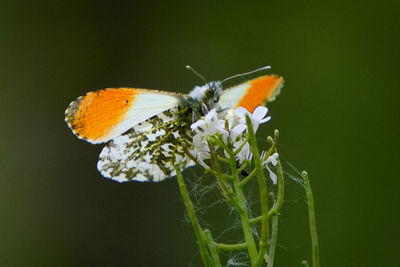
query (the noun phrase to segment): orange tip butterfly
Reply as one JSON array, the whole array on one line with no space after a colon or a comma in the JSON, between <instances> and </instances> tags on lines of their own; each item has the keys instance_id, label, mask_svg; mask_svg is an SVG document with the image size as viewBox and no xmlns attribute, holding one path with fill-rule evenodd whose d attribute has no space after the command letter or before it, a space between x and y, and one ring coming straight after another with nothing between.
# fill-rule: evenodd
<instances>
[{"instance_id":1,"label":"orange tip butterfly","mask_svg":"<svg viewBox=\"0 0 400 267\"><path fill-rule=\"evenodd\" d=\"M197 86L188 94L183 94L154 90L134 88L109 88L95 91L79 97L71 103L65 112L65 120L75 135L79 138L94 144L107 143L100 154L97 167L103 176L120 182L133 181L161 181L168 177L175 175L174 163L179 163L182 168L193 166L194 162L185 154L185 146L190 147L192 136L190 125L203 115L204 107L208 110L215 108L220 111L241 106L252 112L258 106L263 105L268 101L272 101L278 95L283 83L283 78L276 75L261 76L224 90L222 90L222 83L229 79L269 68L264 67L254 71L230 77L222 81L207 82L204 86Z\"/></svg>"}]
</instances>

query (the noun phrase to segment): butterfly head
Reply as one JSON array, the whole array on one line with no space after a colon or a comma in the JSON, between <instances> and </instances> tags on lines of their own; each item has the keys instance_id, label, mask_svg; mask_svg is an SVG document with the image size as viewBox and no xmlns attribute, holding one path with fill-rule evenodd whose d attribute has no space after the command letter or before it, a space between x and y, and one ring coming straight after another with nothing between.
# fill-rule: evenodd
<instances>
[{"instance_id":1,"label":"butterfly head","mask_svg":"<svg viewBox=\"0 0 400 267\"><path fill-rule=\"evenodd\" d=\"M202 86L198 86L194 87L192 91L189 94L192 109L196 117L200 117L204 115L205 111L207 112L213 108L219 100L219 97L222 90L221 82L217 81L211 81Z\"/></svg>"}]
</instances>

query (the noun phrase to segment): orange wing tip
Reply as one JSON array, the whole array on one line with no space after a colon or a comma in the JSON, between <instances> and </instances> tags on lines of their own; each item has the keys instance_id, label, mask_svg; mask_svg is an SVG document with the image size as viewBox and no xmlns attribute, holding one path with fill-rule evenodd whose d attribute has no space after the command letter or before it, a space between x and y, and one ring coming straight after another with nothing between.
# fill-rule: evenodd
<instances>
[{"instance_id":1,"label":"orange wing tip","mask_svg":"<svg viewBox=\"0 0 400 267\"><path fill-rule=\"evenodd\" d=\"M80 139L85 139L84 137L79 135L79 133L75 130L79 127L74 123L76 115L77 114L81 103L85 97L86 96L80 96L75 100L70 103L68 107L65 111L65 120L68 126L76 136ZM87 140L90 142L92 141Z\"/></svg>"},{"instance_id":2,"label":"orange wing tip","mask_svg":"<svg viewBox=\"0 0 400 267\"><path fill-rule=\"evenodd\" d=\"M273 101L279 94L283 85L283 79L281 76L273 75L263 76L253 80L249 81L249 86L246 91L244 95L236 106L237 107L242 107L246 108L249 112L253 112L257 106L262 106L268 101Z\"/></svg>"},{"instance_id":3,"label":"orange wing tip","mask_svg":"<svg viewBox=\"0 0 400 267\"><path fill-rule=\"evenodd\" d=\"M109 140L112 131L118 123L123 120L124 116L134 100L135 90L124 88L120 88L118 89L106 89L88 93L84 96L79 97L75 101L71 102L65 113L65 120L75 135L79 138L92 143L101 143Z\"/></svg>"},{"instance_id":4,"label":"orange wing tip","mask_svg":"<svg viewBox=\"0 0 400 267\"><path fill-rule=\"evenodd\" d=\"M279 76L275 83L276 83L276 87L275 90L273 90L270 96L267 100L268 102L275 101L276 97L280 95L282 87L283 87L284 83L283 77Z\"/></svg>"}]
</instances>

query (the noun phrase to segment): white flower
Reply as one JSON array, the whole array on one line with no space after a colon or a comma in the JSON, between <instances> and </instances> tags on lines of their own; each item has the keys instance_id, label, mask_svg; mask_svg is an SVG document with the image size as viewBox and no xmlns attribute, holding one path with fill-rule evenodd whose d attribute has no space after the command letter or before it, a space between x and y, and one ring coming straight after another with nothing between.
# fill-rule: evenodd
<instances>
[{"instance_id":1,"label":"white flower","mask_svg":"<svg viewBox=\"0 0 400 267\"><path fill-rule=\"evenodd\" d=\"M201 165L205 166L204 161L206 159L210 158L210 152L208 144L205 135L195 134L193 137L193 149L189 150L189 151L192 155L196 157L196 158L201 164Z\"/></svg>"},{"instance_id":2,"label":"white flower","mask_svg":"<svg viewBox=\"0 0 400 267\"><path fill-rule=\"evenodd\" d=\"M246 129L246 125L240 123L239 118L236 113L235 110L231 109L226 114L225 119L225 123L219 129L219 131L222 135L223 140L225 144L236 144L234 143L241 140L237 140L238 136L242 134Z\"/></svg>"},{"instance_id":3,"label":"white flower","mask_svg":"<svg viewBox=\"0 0 400 267\"><path fill-rule=\"evenodd\" d=\"M227 113L226 117L226 121L228 121L228 125L230 129L231 129L237 125L241 124L240 123L240 119L238 115L234 109L230 109Z\"/></svg>"},{"instance_id":4,"label":"white flower","mask_svg":"<svg viewBox=\"0 0 400 267\"><path fill-rule=\"evenodd\" d=\"M275 153L267 158L265 161L264 159L266 153L264 150L261 155L261 160L264 160L262 163L262 164L268 171L271 179L274 185L275 184L277 183L277 175L269 168L268 164L270 163L274 166L276 166L278 162L277 159L279 156L279 154L277 153Z\"/></svg>"},{"instance_id":5,"label":"white flower","mask_svg":"<svg viewBox=\"0 0 400 267\"><path fill-rule=\"evenodd\" d=\"M239 138L238 140L238 136L242 134L246 129L247 128L246 125L240 124L238 125L237 125L232 129L224 130L226 129L221 129L220 132L221 132L224 143L227 144L229 143L234 145L235 146L237 142L241 142L243 138Z\"/></svg>"},{"instance_id":6,"label":"white flower","mask_svg":"<svg viewBox=\"0 0 400 267\"><path fill-rule=\"evenodd\" d=\"M252 155L249 143L247 142L242 148L236 156L237 162L238 160L241 165L245 159L251 161L252 157ZM234 146L235 150L239 148L242 145L243 141L241 142L237 142Z\"/></svg>"},{"instance_id":7,"label":"white flower","mask_svg":"<svg viewBox=\"0 0 400 267\"><path fill-rule=\"evenodd\" d=\"M192 155L196 157L196 158L199 162L204 168L207 168L207 166L204 162L205 159L209 159L210 157L210 153L208 145L204 136L203 136L196 134L193 138L193 149L189 150L189 151Z\"/></svg>"},{"instance_id":8,"label":"white flower","mask_svg":"<svg viewBox=\"0 0 400 267\"><path fill-rule=\"evenodd\" d=\"M205 117L203 117L191 125L191 129L196 133L193 137L193 149L189 152L194 156L195 156L203 167L207 167L203 160L210 158L210 150L207 141L207 136L213 136L223 128L224 120L218 119L218 114L215 109L213 109L207 113Z\"/></svg>"},{"instance_id":9,"label":"white flower","mask_svg":"<svg viewBox=\"0 0 400 267\"><path fill-rule=\"evenodd\" d=\"M243 145L242 149L236 154L236 158L241 164L245 160L252 160L252 155L249 143L243 144L246 136L243 134L247 129L246 119L245 118L247 113L250 117L254 132L258 129L259 124L267 122L271 118L266 116L268 111L267 107L258 106L251 115L245 108L241 107L233 110L217 112L215 108L211 110L203 117L191 125L191 129L196 133L193 137L193 150L190 151L200 162L204 164L203 160L210 158L210 150L207 141L207 136L213 136L218 133L221 135L224 143L233 145L234 150L238 149ZM218 119L224 116L224 120ZM267 169L269 170L266 164Z\"/></svg>"},{"instance_id":10,"label":"white flower","mask_svg":"<svg viewBox=\"0 0 400 267\"><path fill-rule=\"evenodd\" d=\"M231 131L231 136L230 134L231 140L234 144L235 143L238 136L243 133L246 129L247 128L246 125L240 124L238 125L236 125Z\"/></svg>"},{"instance_id":11,"label":"white flower","mask_svg":"<svg viewBox=\"0 0 400 267\"><path fill-rule=\"evenodd\" d=\"M203 136L208 135L215 135L218 130L222 127L223 127L224 121L218 119L218 115L215 108L208 112L207 115L203 118L202 118L191 125L191 129L197 133L198 134Z\"/></svg>"},{"instance_id":12,"label":"white flower","mask_svg":"<svg viewBox=\"0 0 400 267\"><path fill-rule=\"evenodd\" d=\"M265 117L269 109L263 106L258 106L251 115L249 111L242 107L238 107L235 111L236 113L239 118L239 122L246 125L246 114L248 114L251 120L251 122L253 126L254 132L256 132L260 124L264 123L270 120L271 118L270 116L266 117Z\"/></svg>"}]
</instances>

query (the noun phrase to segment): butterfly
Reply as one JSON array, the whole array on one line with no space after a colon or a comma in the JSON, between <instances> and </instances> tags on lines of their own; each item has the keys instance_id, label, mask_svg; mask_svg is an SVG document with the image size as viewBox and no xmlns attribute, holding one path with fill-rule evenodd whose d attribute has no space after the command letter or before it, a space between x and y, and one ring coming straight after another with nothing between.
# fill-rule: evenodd
<instances>
[{"instance_id":1,"label":"butterfly","mask_svg":"<svg viewBox=\"0 0 400 267\"><path fill-rule=\"evenodd\" d=\"M88 93L71 102L65 112L65 120L72 131L77 137L93 144L106 143L99 156L97 167L103 176L119 182L134 181L161 181L176 174L173 166L178 162L183 169L194 165L194 163L185 153L185 147L191 147L192 137L191 124L205 114L204 110L215 108L220 111L242 106L251 112L258 106L263 105L268 101L272 101L278 95L283 83L283 78L276 75L268 75L256 78L224 90L222 88L222 81L207 82L204 86L197 86L188 94L182 94L156 90L133 88L107 88Z\"/></svg>"}]
</instances>

